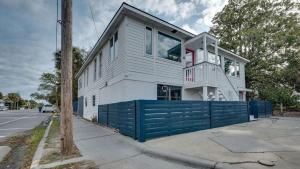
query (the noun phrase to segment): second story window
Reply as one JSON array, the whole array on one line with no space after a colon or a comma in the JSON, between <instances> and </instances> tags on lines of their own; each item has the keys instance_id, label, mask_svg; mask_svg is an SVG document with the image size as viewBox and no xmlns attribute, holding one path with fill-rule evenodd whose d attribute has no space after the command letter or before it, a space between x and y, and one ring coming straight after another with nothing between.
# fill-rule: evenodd
<instances>
[{"instance_id":1,"label":"second story window","mask_svg":"<svg viewBox=\"0 0 300 169\"><path fill-rule=\"evenodd\" d=\"M86 86L88 86L89 78L89 67L87 67L86 78Z\"/></svg>"},{"instance_id":2,"label":"second story window","mask_svg":"<svg viewBox=\"0 0 300 169\"><path fill-rule=\"evenodd\" d=\"M117 58L118 56L118 30L114 35L114 58Z\"/></svg>"},{"instance_id":3,"label":"second story window","mask_svg":"<svg viewBox=\"0 0 300 169\"><path fill-rule=\"evenodd\" d=\"M148 27L146 27L146 44L145 42L146 46L146 54L148 55L152 55L152 28Z\"/></svg>"},{"instance_id":4,"label":"second story window","mask_svg":"<svg viewBox=\"0 0 300 169\"><path fill-rule=\"evenodd\" d=\"M114 59L114 51L113 42L113 38L111 38L110 41L110 61L112 62Z\"/></svg>"},{"instance_id":5,"label":"second story window","mask_svg":"<svg viewBox=\"0 0 300 169\"><path fill-rule=\"evenodd\" d=\"M102 52L100 52L99 58L98 61L99 59L98 63L99 62L98 75L100 79L102 76Z\"/></svg>"},{"instance_id":6,"label":"second story window","mask_svg":"<svg viewBox=\"0 0 300 169\"><path fill-rule=\"evenodd\" d=\"M158 33L158 47L157 45L158 51L158 57L159 57L167 59L178 62L181 62L181 41L178 39L172 37L163 33L159 32Z\"/></svg>"},{"instance_id":7,"label":"second story window","mask_svg":"<svg viewBox=\"0 0 300 169\"><path fill-rule=\"evenodd\" d=\"M240 77L240 63L238 62L236 62L236 76L239 77Z\"/></svg>"},{"instance_id":8,"label":"second story window","mask_svg":"<svg viewBox=\"0 0 300 169\"><path fill-rule=\"evenodd\" d=\"M83 79L79 78L78 83L78 88L81 89L82 87L82 80Z\"/></svg>"},{"instance_id":9,"label":"second story window","mask_svg":"<svg viewBox=\"0 0 300 169\"><path fill-rule=\"evenodd\" d=\"M94 61L94 73L93 71L94 75L93 73L94 77L94 81L96 81L97 75L97 58L95 58Z\"/></svg>"},{"instance_id":10,"label":"second story window","mask_svg":"<svg viewBox=\"0 0 300 169\"><path fill-rule=\"evenodd\" d=\"M235 76L234 60L228 59L229 58L224 58L224 67L226 75Z\"/></svg>"},{"instance_id":11,"label":"second story window","mask_svg":"<svg viewBox=\"0 0 300 169\"><path fill-rule=\"evenodd\" d=\"M111 62L117 58L118 56L118 31L117 31L110 40L110 62Z\"/></svg>"}]
</instances>

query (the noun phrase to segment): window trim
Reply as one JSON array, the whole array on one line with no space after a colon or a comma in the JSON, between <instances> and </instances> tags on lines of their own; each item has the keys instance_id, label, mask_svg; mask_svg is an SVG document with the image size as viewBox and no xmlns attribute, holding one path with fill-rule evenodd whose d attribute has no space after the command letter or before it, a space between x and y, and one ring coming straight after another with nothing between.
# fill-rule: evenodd
<instances>
[{"instance_id":1,"label":"window trim","mask_svg":"<svg viewBox=\"0 0 300 169\"><path fill-rule=\"evenodd\" d=\"M102 65L103 67L102 62L102 50L99 55L98 64L98 76L100 80L102 77Z\"/></svg>"},{"instance_id":2,"label":"window trim","mask_svg":"<svg viewBox=\"0 0 300 169\"><path fill-rule=\"evenodd\" d=\"M97 58L96 56L93 62L94 68L93 73L93 77L94 83L97 79Z\"/></svg>"},{"instance_id":3,"label":"window trim","mask_svg":"<svg viewBox=\"0 0 300 169\"><path fill-rule=\"evenodd\" d=\"M145 55L148 56L153 56L154 52L154 28L150 26L145 26L145 37L144 35L145 39L145 47L144 45L145 51ZM147 53L147 28L150 29L151 29L151 54Z\"/></svg>"}]
</instances>

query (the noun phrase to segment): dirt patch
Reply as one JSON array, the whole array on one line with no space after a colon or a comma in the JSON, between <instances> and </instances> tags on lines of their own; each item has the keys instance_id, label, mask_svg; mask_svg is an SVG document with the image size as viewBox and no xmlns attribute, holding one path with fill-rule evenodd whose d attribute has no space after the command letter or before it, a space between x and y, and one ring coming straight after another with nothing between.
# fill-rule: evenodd
<instances>
[{"instance_id":1,"label":"dirt patch","mask_svg":"<svg viewBox=\"0 0 300 169\"><path fill-rule=\"evenodd\" d=\"M95 162L89 161L82 161L80 162L72 163L64 165L63 165L56 167L50 169L99 169L99 167L98 167L93 163Z\"/></svg>"},{"instance_id":2,"label":"dirt patch","mask_svg":"<svg viewBox=\"0 0 300 169\"><path fill-rule=\"evenodd\" d=\"M31 130L15 136L10 137L0 143L0 145L6 145L11 147L11 151L10 152L0 164L0 168L15 168L26 169L30 168L33 156L36 150L38 145L44 134L46 128L45 124L42 124L37 127Z\"/></svg>"},{"instance_id":3,"label":"dirt patch","mask_svg":"<svg viewBox=\"0 0 300 169\"><path fill-rule=\"evenodd\" d=\"M282 112L282 113L279 111L274 111L273 114L274 116L289 117L300 117L300 111L290 111Z\"/></svg>"},{"instance_id":4,"label":"dirt patch","mask_svg":"<svg viewBox=\"0 0 300 169\"><path fill-rule=\"evenodd\" d=\"M60 147L60 122L59 117L53 117L52 121L53 121L50 129L49 132L48 136L46 140L46 144L45 144L43 156L40 162L40 164L46 164L62 160L64 160L81 156L80 152L74 144L73 150L75 151L70 155L68 156L64 156L61 154Z\"/></svg>"}]
</instances>

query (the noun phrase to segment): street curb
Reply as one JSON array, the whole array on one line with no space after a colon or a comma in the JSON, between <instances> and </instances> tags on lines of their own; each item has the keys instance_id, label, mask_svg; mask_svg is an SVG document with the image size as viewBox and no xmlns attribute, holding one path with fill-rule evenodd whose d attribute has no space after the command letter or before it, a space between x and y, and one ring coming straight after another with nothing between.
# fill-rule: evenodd
<instances>
[{"instance_id":1,"label":"street curb","mask_svg":"<svg viewBox=\"0 0 300 169\"><path fill-rule=\"evenodd\" d=\"M196 157L193 157L188 155L180 154L180 153L163 150L164 151L155 148L149 147L143 144L139 143L136 144L136 145L139 150L143 153L148 155L151 156L179 163L190 166L197 167L201 167L207 169L241 169L238 167L234 166L224 163L219 162Z\"/></svg>"},{"instance_id":2,"label":"street curb","mask_svg":"<svg viewBox=\"0 0 300 169\"><path fill-rule=\"evenodd\" d=\"M39 164L40 160L42 157L42 155L45 143L49 133L49 131L53 121L51 120L45 131L44 135L40 142L34 155L32 161L32 165L31 163L30 169L38 169Z\"/></svg>"}]
</instances>

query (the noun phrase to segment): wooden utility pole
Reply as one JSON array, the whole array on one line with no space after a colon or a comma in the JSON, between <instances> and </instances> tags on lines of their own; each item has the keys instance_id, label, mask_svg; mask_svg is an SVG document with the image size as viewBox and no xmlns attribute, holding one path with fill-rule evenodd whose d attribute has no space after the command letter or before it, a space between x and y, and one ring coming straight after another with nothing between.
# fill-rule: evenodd
<instances>
[{"instance_id":1,"label":"wooden utility pole","mask_svg":"<svg viewBox=\"0 0 300 169\"><path fill-rule=\"evenodd\" d=\"M61 135L61 150L62 154L67 155L72 154L73 150L73 129L72 116L73 112L72 107L72 0L61 0L61 17L62 21L61 34L61 73L61 129L60 127Z\"/></svg>"}]
</instances>

